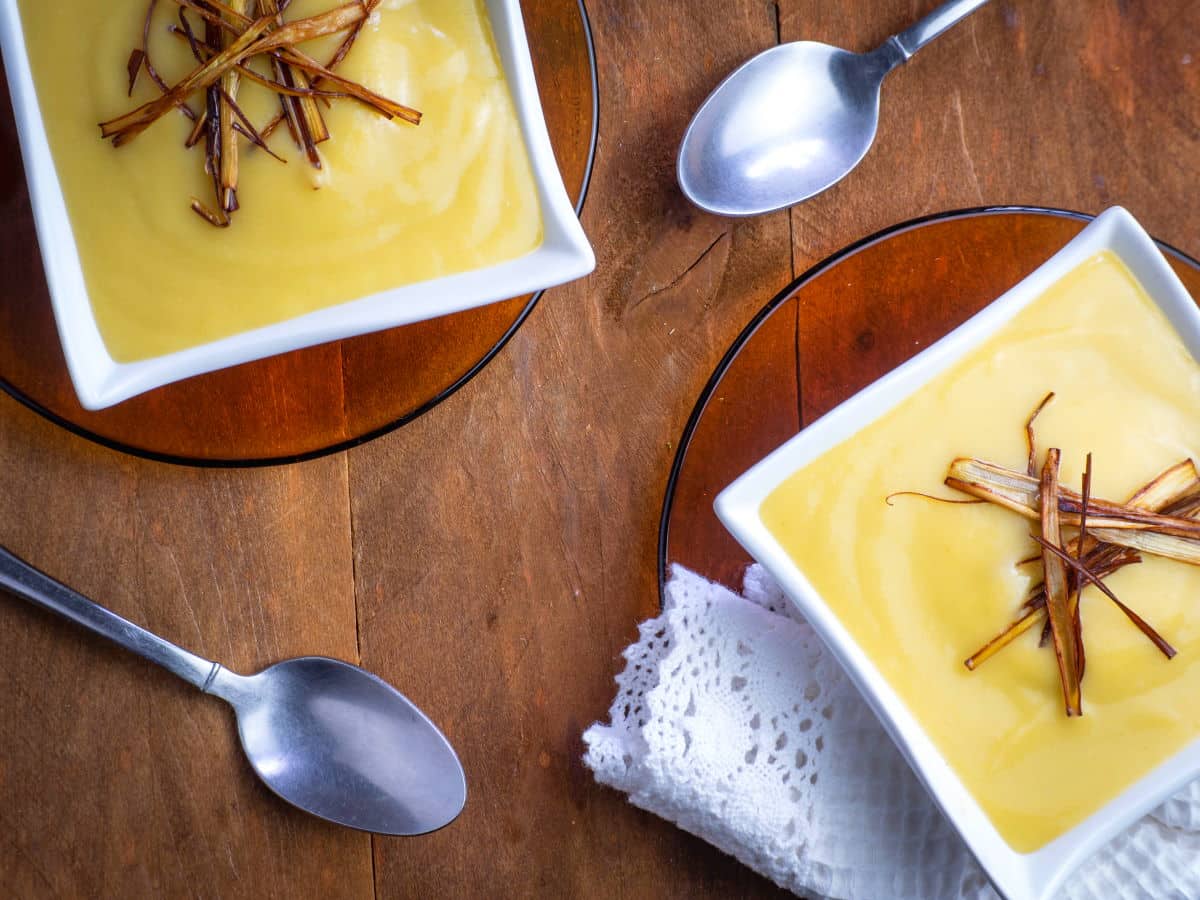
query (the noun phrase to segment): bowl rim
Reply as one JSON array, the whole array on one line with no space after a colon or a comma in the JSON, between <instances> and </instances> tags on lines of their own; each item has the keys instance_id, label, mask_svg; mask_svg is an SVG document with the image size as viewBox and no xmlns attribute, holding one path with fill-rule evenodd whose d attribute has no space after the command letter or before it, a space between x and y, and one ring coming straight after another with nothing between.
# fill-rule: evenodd
<instances>
[{"instance_id":1,"label":"bowl rim","mask_svg":"<svg viewBox=\"0 0 1200 900\"><path fill-rule=\"evenodd\" d=\"M60 339L69 372L81 405L88 410L101 409L165 384L277 354L441 316L536 292L586 275L594 269L595 256L580 223L576 206L567 196L547 132L518 0L485 0L486 12L530 163L543 220L543 241L529 253L486 267L386 289L262 327L145 360L119 364L109 354L96 326L71 225L34 85L17 0L0 0L0 39L43 264ZM486 365L529 312L527 308L482 363ZM594 82L595 60L590 27L580 0ZM475 367L435 399L435 403L463 385L481 366ZM587 168L589 175L595 147L595 116ZM425 411L424 407L407 416L405 422ZM593 90L593 112L598 100Z\"/></svg>"},{"instance_id":2,"label":"bowl rim","mask_svg":"<svg viewBox=\"0 0 1200 900\"><path fill-rule=\"evenodd\" d=\"M1115 206L1100 215L1035 271L936 343L821 417L747 471L721 492L714 504L718 517L739 543L772 574L843 666L934 800L960 834L999 892L1012 900L1046 900L1080 862L1155 805L1200 773L1200 735L1082 822L1032 853L1019 853L1007 845L892 688L761 522L759 506L776 486L800 468L895 406L991 335L1071 269L1102 249L1114 250L1168 318L1194 356L1200 359L1200 311L1155 243L1127 211ZM750 324L754 327L789 294L785 291ZM875 238L854 245L856 250Z\"/></svg>"}]
</instances>

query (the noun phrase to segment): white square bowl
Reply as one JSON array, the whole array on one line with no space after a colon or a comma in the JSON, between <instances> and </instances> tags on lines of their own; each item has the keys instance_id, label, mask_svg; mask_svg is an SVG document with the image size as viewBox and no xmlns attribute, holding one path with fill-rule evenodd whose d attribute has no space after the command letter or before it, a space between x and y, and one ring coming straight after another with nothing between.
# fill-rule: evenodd
<instances>
[{"instance_id":1,"label":"white square bowl","mask_svg":"<svg viewBox=\"0 0 1200 900\"><path fill-rule=\"evenodd\" d=\"M0 39L51 300L70 375L82 406L97 410L171 382L280 353L450 314L533 292L581 277L594 270L594 255L565 190L546 129L518 0L485 0L494 36L531 163L544 224L543 244L530 253L501 264L395 288L188 349L133 363L119 363L111 357L100 335L89 299L74 235L43 124L15 0L0 0Z\"/></svg>"},{"instance_id":2,"label":"white square bowl","mask_svg":"<svg viewBox=\"0 0 1200 900\"><path fill-rule=\"evenodd\" d=\"M1075 267L1100 251L1111 250L1122 260L1174 327L1195 359L1200 360L1200 311L1153 241L1127 211L1116 207L1103 213L1041 267L979 313L926 350L822 417L737 479L716 498L716 513L735 538L771 573L835 655L946 816L957 829L1000 893L1011 900L1047 900L1081 861L1200 773L1200 736L1074 828L1030 854L1015 852L1003 839L890 685L762 522L759 511L764 500L791 475L882 416L987 339Z\"/></svg>"}]
</instances>

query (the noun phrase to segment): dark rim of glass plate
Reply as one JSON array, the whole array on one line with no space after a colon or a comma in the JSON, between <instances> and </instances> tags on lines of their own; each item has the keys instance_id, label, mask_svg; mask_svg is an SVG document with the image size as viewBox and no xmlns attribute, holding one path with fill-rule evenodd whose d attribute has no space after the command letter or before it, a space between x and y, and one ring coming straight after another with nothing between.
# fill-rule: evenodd
<instances>
[{"instance_id":1,"label":"dark rim of glass plate","mask_svg":"<svg viewBox=\"0 0 1200 900\"><path fill-rule=\"evenodd\" d=\"M677 486L690 443L709 402L733 361L765 320L809 281L860 250L900 233L930 224L962 218L1002 214L1031 214L1052 216L1090 222L1096 216L1072 210L1025 205L1006 205L969 208L937 213L901 222L858 240L819 262L800 275L768 302L749 322L738 335L721 359L702 390L680 437L666 487L659 528L657 563L660 607L664 598L667 577L670 519ZM1172 246L1156 239L1157 244L1163 252L1200 270L1200 261Z\"/></svg>"},{"instance_id":2,"label":"dark rim of glass plate","mask_svg":"<svg viewBox=\"0 0 1200 900\"><path fill-rule=\"evenodd\" d=\"M364 444L400 428L428 412L462 388L484 369L504 348L526 320L544 294L544 290L535 293L514 321L493 347L464 374L424 403L395 420L357 436L318 449L282 456L244 459L196 458L144 449L96 433L48 409L21 391L5 379L0 378L0 389L26 407L58 426L78 436L110 449L152 461L199 468L258 468L304 462L345 451ZM576 214L581 214L587 197L593 172L599 132L599 85L596 52L591 24L584 0L576 0L584 32L591 84L591 128L582 184L575 205Z\"/></svg>"}]
</instances>

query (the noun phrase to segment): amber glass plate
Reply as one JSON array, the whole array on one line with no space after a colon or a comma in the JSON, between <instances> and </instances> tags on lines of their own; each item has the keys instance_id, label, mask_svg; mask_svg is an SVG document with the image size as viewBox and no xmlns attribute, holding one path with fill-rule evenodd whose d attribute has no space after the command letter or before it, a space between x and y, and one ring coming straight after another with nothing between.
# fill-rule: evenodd
<instances>
[{"instance_id":1,"label":"amber glass plate","mask_svg":"<svg viewBox=\"0 0 1200 900\"><path fill-rule=\"evenodd\" d=\"M205 375L156 390L106 410L89 413L78 404L59 345L38 250L12 116L6 101L0 101L0 356L0 388L59 425L88 438L123 451L160 460L197 465L258 465L297 461L352 447L413 420L461 387L496 355L530 312L540 295L526 296L434 320L311 348ZM587 189L595 148L598 100L594 50L583 0L523 0L522 7L549 134L568 190L580 209ZM0 96L8 96L0 67Z\"/></svg>"},{"instance_id":2,"label":"amber glass plate","mask_svg":"<svg viewBox=\"0 0 1200 900\"><path fill-rule=\"evenodd\" d=\"M854 244L805 273L762 309L734 342L703 391L682 436L668 484L661 523L659 551L660 577L676 562L736 590L741 588L741 575L750 559L716 519L712 504L717 493L796 432L953 329L1025 277L1084 228L1092 217L1060 210L1005 207L954 212L899 225ZM1193 296L1200 297L1200 263L1160 242L1161 248Z\"/></svg>"}]
</instances>

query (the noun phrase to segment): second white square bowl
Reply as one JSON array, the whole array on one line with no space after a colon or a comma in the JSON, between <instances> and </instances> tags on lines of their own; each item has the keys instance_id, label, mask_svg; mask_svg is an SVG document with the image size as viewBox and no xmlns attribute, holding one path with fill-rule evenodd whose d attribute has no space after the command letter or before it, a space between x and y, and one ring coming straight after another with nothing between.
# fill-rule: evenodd
<instances>
[{"instance_id":1,"label":"second white square bowl","mask_svg":"<svg viewBox=\"0 0 1200 900\"><path fill-rule=\"evenodd\" d=\"M926 350L824 416L737 479L715 500L717 514L736 539L770 572L839 660L943 812L958 830L999 891L1010 900L1047 900L1080 862L1159 803L1200 774L1200 736L1073 829L1031 854L1016 853L1004 840L886 680L763 523L759 511L764 500L792 474L879 418L987 339L1066 274L1097 253L1110 249L1122 260L1174 327L1195 359L1200 360L1200 310L1148 234L1124 209L1112 208L1101 215L1053 257L996 301Z\"/></svg>"}]
</instances>

